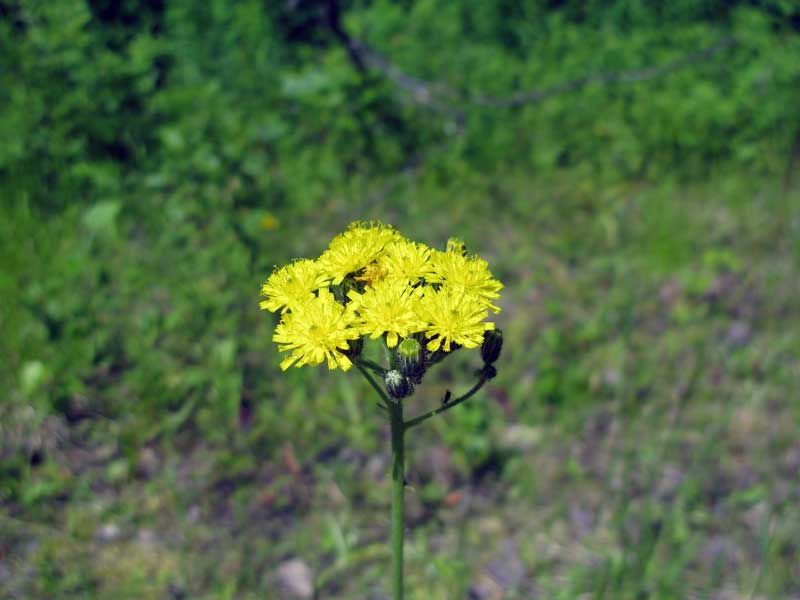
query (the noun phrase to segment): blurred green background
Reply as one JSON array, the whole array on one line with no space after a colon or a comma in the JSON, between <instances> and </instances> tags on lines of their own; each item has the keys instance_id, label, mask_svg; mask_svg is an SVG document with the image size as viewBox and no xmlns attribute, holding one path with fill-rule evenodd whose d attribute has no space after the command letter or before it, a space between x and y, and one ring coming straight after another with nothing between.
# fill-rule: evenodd
<instances>
[{"instance_id":1,"label":"blurred green background","mask_svg":"<svg viewBox=\"0 0 800 600\"><path fill-rule=\"evenodd\" d=\"M791 0L653 2L405 0L208 0L1 0L0 5L0 594L4 598L387 598L388 431L363 380L321 368L281 372L271 335L275 317L258 310L258 287L274 267L298 256L315 256L353 219L383 219L414 239L440 247L454 234L487 259L506 287L498 320L507 338L497 377L476 399L414 431L409 440L407 574L410 599L800 598L800 189L800 6ZM430 407L448 386L460 391L476 358L465 353L430 376L406 413Z\"/></svg>"}]
</instances>

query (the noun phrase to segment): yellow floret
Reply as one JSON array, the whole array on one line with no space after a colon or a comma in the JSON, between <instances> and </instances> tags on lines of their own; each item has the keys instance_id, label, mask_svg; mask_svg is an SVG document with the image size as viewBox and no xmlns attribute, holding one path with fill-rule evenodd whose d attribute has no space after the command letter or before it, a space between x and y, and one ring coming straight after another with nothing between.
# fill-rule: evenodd
<instances>
[{"instance_id":1,"label":"yellow floret","mask_svg":"<svg viewBox=\"0 0 800 600\"><path fill-rule=\"evenodd\" d=\"M364 223L358 222L353 224L344 232L334 238L319 260L323 268L323 272L331 279L333 284L338 284L350 274L357 273L379 258L387 245L401 236L391 227L380 223Z\"/></svg>"},{"instance_id":2,"label":"yellow floret","mask_svg":"<svg viewBox=\"0 0 800 600\"><path fill-rule=\"evenodd\" d=\"M445 286L437 290L428 287L418 305L418 314L427 322L426 335L430 339L426 346L429 351L436 351L441 348L446 352L450 352L453 342L467 348L479 347L483 341L485 331L496 328L494 323L483 321L488 315L487 303L478 296Z\"/></svg>"},{"instance_id":3,"label":"yellow floret","mask_svg":"<svg viewBox=\"0 0 800 600\"><path fill-rule=\"evenodd\" d=\"M500 297L499 291L503 288L503 284L493 277L488 267L488 262L476 256L466 257L456 252L448 252L434 251L431 259L433 266L433 273L426 279L432 283L440 283L445 286L466 294L474 295L481 299L495 312L500 312L500 308L491 303L494 300Z\"/></svg>"},{"instance_id":4,"label":"yellow floret","mask_svg":"<svg viewBox=\"0 0 800 600\"><path fill-rule=\"evenodd\" d=\"M316 290L326 285L328 279L323 274L320 266L316 261L305 259L300 259L273 272L261 288L261 295L267 298L259 303L260 308L273 311L292 309L299 304L306 302Z\"/></svg>"},{"instance_id":5,"label":"yellow floret","mask_svg":"<svg viewBox=\"0 0 800 600\"><path fill-rule=\"evenodd\" d=\"M343 352L349 349L349 341L361 337L359 331L353 327L354 313L335 300L333 294L326 289L321 289L318 296L313 296L305 303L284 314L281 321L278 325L272 339L279 344L279 351L284 352L291 351L291 355L281 362L280 367L285 370L292 366L317 365L326 360L329 370L340 368L345 371L350 369L352 362Z\"/></svg>"},{"instance_id":6,"label":"yellow floret","mask_svg":"<svg viewBox=\"0 0 800 600\"><path fill-rule=\"evenodd\" d=\"M429 276L433 271L433 266L430 261L431 249L423 244L401 239L390 243L377 263L385 270L387 277L401 279L412 285Z\"/></svg>"},{"instance_id":7,"label":"yellow floret","mask_svg":"<svg viewBox=\"0 0 800 600\"><path fill-rule=\"evenodd\" d=\"M369 335L371 339L376 339L385 333L387 346L392 347L397 345L400 337L404 337L424 329L426 324L417 315L417 305L419 301L419 292L408 286L403 279L384 279L366 288L362 294L352 290L347 294L351 301L348 306L358 314L358 329L365 335Z\"/></svg>"}]
</instances>

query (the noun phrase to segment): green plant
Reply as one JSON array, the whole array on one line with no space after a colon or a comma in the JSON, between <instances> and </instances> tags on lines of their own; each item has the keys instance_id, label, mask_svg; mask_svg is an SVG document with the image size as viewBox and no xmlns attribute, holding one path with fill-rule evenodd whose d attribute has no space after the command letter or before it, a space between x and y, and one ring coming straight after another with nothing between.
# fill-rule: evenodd
<instances>
[{"instance_id":1,"label":"green plant","mask_svg":"<svg viewBox=\"0 0 800 600\"><path fill-rule=\"evenodd\" d=\"M289 356L281 363L281 369L326 363L330 369L349 370L354 364L379 396L378 406L387 416L390 423L392 462L391 539L392 568L391 575L392 598L400 600L404 597L403 572L405 463L405 435L411 429L467 400L498 374L495 365L503 345L502 333L486 320L490 310L500 311L494 304L503 285L493 277L485 260L467 256L464 242L452 237L444 253L405 239L391 228L378 224L355 223L335 239L318 260L302 259L274 271L262 288L262 308L282 313L273 338ZM476 382L466 393L454 399L448 389L440 407L406 420L403 407L428 370L462 348L479 348L484 366L475 372ZM383 339L386 360L382 365L364 355L365 338ZM384 382L383 388L372 375L378 375Z\"/></svg>"}]
</instances>

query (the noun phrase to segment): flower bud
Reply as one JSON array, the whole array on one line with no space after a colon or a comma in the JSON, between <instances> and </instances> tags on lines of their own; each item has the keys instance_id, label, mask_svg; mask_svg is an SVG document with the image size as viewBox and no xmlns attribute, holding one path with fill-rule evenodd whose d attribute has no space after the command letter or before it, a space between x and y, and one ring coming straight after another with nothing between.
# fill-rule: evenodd
<instances>
[{"instance_id":1,"label":"flower bud","mask_svg":"<svg viewBox=\"0 0 800 600\"><path fill-rule=\"evenodd\" d=\"M491 380L497 376L497 370L493 365L489 364L485 364L483 368L480 371L480 375L487 380Z\"/></svg>"},{"instance_id":2,"label":"flower bud","mask_svg":"<svg viewBox=\"0 0 800 600\"><path fill-rule=\"evenodd\" d=\"M407 338L402 341L397 348L396 353L396 362L398 370L404 375L419 383L425 370L422 347L418 340L411 338Z\"/></svg>"},{"instance_id":3,"label":"flower bud","mask_svg":"<svg viewBox=\"0 0 800 600\"><path fill-rule=\"evenodd\" d=\"M412 381L398 370L389 370L385 376L385 382L386 388L390 396L395 400L399 400L408 396L413 393L414 389Z\"/></svg>"},{"instance_id":4,"label":"flower bud","mask_svg":"<svg viewBox=\"0 0 800 600\"><path fill-rule=\"evenodd\" d=\"M460 238L452 237L448 239L446 247L446 251L459 254L462 256L466 256L467 252L466 245Z\"/></svg>"},{"instance_id":5,"label":"flower bud","mask_svg":"<svg viewBox=\"0 0 800 600\"><path fill-rule=\"evenodd\" d=\"M503 343L502 331L498 329L487 331L484 336L484 340L481 346L481 355L485 364L490 365L497 361L500 355Z\"/></svg>"}]
</instances>

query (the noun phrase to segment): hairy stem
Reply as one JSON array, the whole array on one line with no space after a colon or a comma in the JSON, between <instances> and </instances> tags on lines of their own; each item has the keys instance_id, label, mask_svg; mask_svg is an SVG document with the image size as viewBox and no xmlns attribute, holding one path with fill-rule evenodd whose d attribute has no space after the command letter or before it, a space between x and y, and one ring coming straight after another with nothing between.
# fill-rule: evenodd
<instances>
[{"instance_id":1,"label":"hairy stem","mask_svg":"<svg viewBox=\"0 0 800 600\"><path fill-rule=\"evenodd\" d=\"M403 579L404 514L404 495L405 479L404 472L405 468L404 459L404 436L406 428L403 416L403 407L401 403L392 401L372 376L364 365L361 361L354 363L380 397L389 416L391 431L392 473L391 530L391 576L392 600L402 600L404 596Z\"/></svg>"},{"instance_id":2,"label":"hairy stem","mask_svg":"<svg viewBox=\"0 0 800 600\"><path fill-rule=\"evenodd\" d=\"M390 409L394 403L390 400L388 396L381 387L375 380L366 368L362 364L360 360L354 364L377 393L381 399L385 408Z\"/></svg>"},{"instance_id":3,"label":"hairy stem","mask_svg":"<svg viewBox=\"0 0 800 600\"><path fill-rule=\"evenodd\" d=\"M404 429L407 430L423 422L432 417L442 413L467 400L481 389L488 379L482 376L470 390L463 395L435 409L411 419L405 422Z\"/></svg>"},{"instance_id":4,"label":"hairy stem","mask_svg":"<svg viewBox=\"0 0 800 600\"><path fill-rule=\"evenodd\" d=\"M392 560L391 575L393 600L403 600L403 558L404 536L404 488L405 484L404 469L404 437L405 429L402 404L398 402L390 409L392 458L392 493L391 516L391 538Z\"/></svg>"},{"instance_id":5,"label":"hairy stem","mask_svg":"<svg viewBox=\"0 0 800 600\"><path fill-rule=\"evenodd\" d=\"M388 370L381 365L371 360L362 357L357 359L357 363L364 367L368 368L381 375L385 375Z\"/></svg>"}]
</instances>

